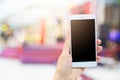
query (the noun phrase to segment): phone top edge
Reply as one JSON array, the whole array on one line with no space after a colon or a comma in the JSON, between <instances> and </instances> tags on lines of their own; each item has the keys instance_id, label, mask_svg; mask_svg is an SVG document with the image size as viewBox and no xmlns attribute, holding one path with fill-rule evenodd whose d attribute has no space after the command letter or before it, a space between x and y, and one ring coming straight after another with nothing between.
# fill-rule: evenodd
<instances>
[{"instance_id":1,"label":"phone top edge","mask_svg":"<svg viewBox=\"0 0 120 80\"><path fill-rule=\"evenodd\" d=\"M95 14L78 14L76 15L70 15L70 19L73 20L80 20L83 19L81 20L86 19L96 19L96 18Z\"/></svg>"}]
</instances>

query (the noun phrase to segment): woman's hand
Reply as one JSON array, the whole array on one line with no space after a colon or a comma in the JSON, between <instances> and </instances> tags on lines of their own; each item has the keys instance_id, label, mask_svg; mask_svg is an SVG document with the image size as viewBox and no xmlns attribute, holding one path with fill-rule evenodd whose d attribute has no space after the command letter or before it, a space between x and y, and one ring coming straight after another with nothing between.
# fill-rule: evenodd
<instances>
[{"instance_id":1,"label":"woman's hand","mask_svg":"<svg viewBox=\"0 0 120 80\"><path fill-rule=\"evenodd\" d=\"M70 41L69 38L68 38L65 43L64 46L63 50L58 60L57 67L53 80L77 80L77 79L83 72L85 68L82 68L72 69L72 57L69 53L69 45L70 47L69 42ZM103 49L102 48L101 46L97 46L97 52L99 52ZM101 40L97 40L96 43L97 45L101 44ZM99 58L101 57L97 56L97 60L101 59Z\"/></svg>"}]
</instances>

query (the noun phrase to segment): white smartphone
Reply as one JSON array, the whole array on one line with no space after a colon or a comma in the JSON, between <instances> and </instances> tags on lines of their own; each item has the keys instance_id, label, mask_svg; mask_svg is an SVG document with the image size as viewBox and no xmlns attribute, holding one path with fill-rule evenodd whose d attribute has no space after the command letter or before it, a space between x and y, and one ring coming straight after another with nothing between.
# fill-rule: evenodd
<instances>
[{"instance_id":1,"label":"white smartphone","mask_svg":"<svg viewBox=\"0 0 120 80\"><path fill-rule=\"evenodd\" d=\"M97 64L96 59L97 53L96 46L97 48L96 41L96 18L94 14L85 14L81 15L71 15L70 18L70 24L71 24L70 28L71 32L70 30L71 34L71 41L70 41L71 43L70 50L72 57L72 65L73 69L75 67L95 67Z\"/></svg>"}]
</instances>

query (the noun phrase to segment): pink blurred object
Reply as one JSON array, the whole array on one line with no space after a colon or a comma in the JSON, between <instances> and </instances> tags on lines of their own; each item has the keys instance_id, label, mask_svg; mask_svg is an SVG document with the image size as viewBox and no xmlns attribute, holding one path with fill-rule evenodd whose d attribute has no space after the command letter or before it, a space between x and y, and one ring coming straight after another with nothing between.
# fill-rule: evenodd
<instances>
[{"instance_id":1,"label":"pink blurred object","mask_svg":"<svg viewBox=\"0 0 120 80\"><path fill-rule=\"evenodd\" d=\"M21 50L18 48L16 48L6 47L2 52L1 56L3 57L10 58L19 58L20 54L21 54Z\"/></svg>"},{"instance_id":2,"label":"pink blurred object","mask_svg":"<svg viewBox=\"0 0 120 80\"><path fill-rule=\"evenodd\" d=\"M46 45L40 45L42 46L38 45L27 45L22 48L16 48L6 47L2 52L1 56L7 58L11 58L20 59L22 63L56 63L58 58L61 53L63 48L63 44L60 44L56 45L52 45L54 46Z\"/></svg>"},{"instance_id":3,"label":"pink blurred object","mask_svg":"<svg viewBox=\"0 0 120 80\"><path fill-rule=\"evenodd\" d=\"M24 63L56 63L57 60L62 51L63 45L58 45L54 46L56 45L52 46L43 45L41 46L37 46L33 45L35 46L25 46L27 47L23 48L23 52L20 57L21 61Z\"/></svg>"}]
</instances>

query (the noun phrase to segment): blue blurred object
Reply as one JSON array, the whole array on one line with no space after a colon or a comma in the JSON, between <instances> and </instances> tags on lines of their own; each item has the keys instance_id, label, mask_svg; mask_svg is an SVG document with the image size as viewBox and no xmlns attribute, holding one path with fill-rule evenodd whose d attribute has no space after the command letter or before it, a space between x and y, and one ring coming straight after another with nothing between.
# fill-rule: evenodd
<instances>
[{"instance_id":1,"label":"blue blurred object","mask_svg":"<svg viewBox=\"0 0 120 80\"><path fill-rule=\"evenodd\" d=\"M116 30L112 30L114 31L110 31L109 36L109 40L117 43L120 43L120 31Z\"/></svg>"}]
</instances>

